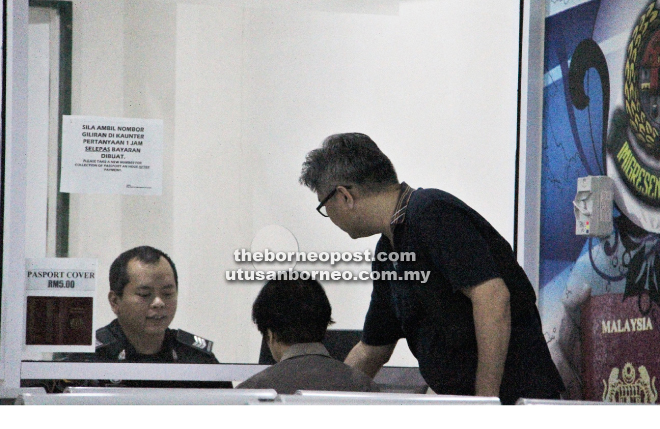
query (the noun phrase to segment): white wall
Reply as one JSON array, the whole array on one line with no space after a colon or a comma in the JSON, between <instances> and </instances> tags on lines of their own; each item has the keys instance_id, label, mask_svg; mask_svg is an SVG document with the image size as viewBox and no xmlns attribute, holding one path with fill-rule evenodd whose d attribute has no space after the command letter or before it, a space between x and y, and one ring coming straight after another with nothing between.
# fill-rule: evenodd
<instances>
[{"instance_id":1,"label":"white wall","mask_svg":"<svg viewBox=\"0 0 660 429\"><path fill-rule=\"evenodd\" d=\"M459 196L487 217L506 238L512 241L515 155L518 28L518 5L511 2L458 3L443 0L401 2L397 13L389 0L364 12L340 7L284 7L278 2L247 2L261 7L248 7L239 1L176 3L171 2L82 0L74 2L73 114L161 118L165 121L164 194L160 197L130 197L95 195L71 195L71 257L99 257L98 326L108 323L113 316L107 305L107 268L120 252L135 245L150 244L172 254L180 275L179 311L173 325L214 340L216 355L223 362L256 362L261 338L250 320L251 303L262 284L225 281L225 270L250 267L233 262L233 250L250 247L251 240L262 227L274 224L284 226L295 235L302 251L374 249L376 237L354 241L315 212L316 196L297 182L304 156L329 134L354 130L369 134L392 160L401 178L414 186L439 187ZM367 283L325 282L337 328L361 328L368 304L371 286ZM401 346L392 363L415 363ZM331 269L330 265L307 265L298 268ZM351 263L350 269L369 269Z\"/></svg>"}]
</instances>

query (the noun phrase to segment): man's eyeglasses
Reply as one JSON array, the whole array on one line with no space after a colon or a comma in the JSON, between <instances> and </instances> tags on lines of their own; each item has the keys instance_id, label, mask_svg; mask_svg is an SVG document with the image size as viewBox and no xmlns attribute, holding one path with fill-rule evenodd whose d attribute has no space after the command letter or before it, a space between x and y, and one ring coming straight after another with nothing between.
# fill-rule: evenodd
<instances>
[{"instance_id":1,"label":"man's eyeglasses","mask_svg":"<svg viewBox=\"0 0 660 429\"><path fill-rule=\"evenodd\" d=\"M316 209L321 215L325 217L329 217L327 213L327 211L325 205L336 193L338 189L335 186L334 190L329 193L320 203L317 207ZM343 187L347 189L351 189L351 186L345 186ZM344 185L337 185L339 186L343 186Z\"/></svg>"}]
</instances>

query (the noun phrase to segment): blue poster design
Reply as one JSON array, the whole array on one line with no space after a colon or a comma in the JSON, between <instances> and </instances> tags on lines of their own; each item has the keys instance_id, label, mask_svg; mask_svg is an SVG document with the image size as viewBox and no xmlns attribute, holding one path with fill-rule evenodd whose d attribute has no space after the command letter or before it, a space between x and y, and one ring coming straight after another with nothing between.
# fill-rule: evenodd
<instances>
[{"instance_id":1,"label":"blue poster design","mask_svg":"<svg viewBox=\"0 0 660 429\"><path fill-rule=\"evenodd\" d=\"M548 345L567 387L566 398L635 403L657 403L660 372L660 7L655 0L548 1L545 42L539 289L539 303ZM586 176L609 176L614 182L614 232L605 238L576 236L573 206L578 178Z\"/></svg>"}]
</instances>

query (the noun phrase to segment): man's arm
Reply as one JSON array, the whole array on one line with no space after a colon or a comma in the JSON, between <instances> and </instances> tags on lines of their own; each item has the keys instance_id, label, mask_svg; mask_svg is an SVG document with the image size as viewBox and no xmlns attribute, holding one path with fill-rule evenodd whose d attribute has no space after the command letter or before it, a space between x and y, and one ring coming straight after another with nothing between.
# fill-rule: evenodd
<instances>
[{"instance_id":1,"label":"man's arm","mask_svg":"<svg viewBox=\"0 0 660 429\"><path fill-rule=\"evenodd\" d=\"M396 343L383 346L371 346L360 341L349 353L345 360L346 364L363 372L373 379L383 365L388 362L394 350Z\"/></svg>"},{"instance_id":2,"label":"man's arm","mask_svg":"<svg viewBox=\"0 0 660 429\"><path fill-rule=\"evenodd\" d=\"M511 331L510 297L508 289L501 278L496 278L472 287L461 290L472 302L474 323L478 350L478 362L475 386L475 395L480 396L499 396L500 384L501 384Z\"/></svg>"}]
</instances>

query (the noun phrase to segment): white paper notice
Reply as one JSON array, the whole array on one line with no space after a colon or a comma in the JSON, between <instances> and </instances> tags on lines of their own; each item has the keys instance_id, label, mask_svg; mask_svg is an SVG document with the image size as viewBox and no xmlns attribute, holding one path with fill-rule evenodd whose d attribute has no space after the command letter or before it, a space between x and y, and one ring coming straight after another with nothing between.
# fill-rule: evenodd
<instances>
[{"instance_id":1,"label":"white paper notice","mask_svg":"<svg viewBox=\"0 0 660 429\"><path fill-rule=\"evenodd\" d=\"M68 296L94 296L96 288L96 280L97 260L88 258L28 258L26 262L26 285L27 295Z\"/></svg>"},{"instance_id":2,"label":"white paper notice","mask_svg":"<svg viewBox=\"0 0 660 429\"><path fill-rule=\"evenodd\" d=\"M62 153L60 192L74 193L142 195L162 195L163 161L163 121L156 119L113 118L86 116L63 116Z\"/></svg>"}]
</instances>

